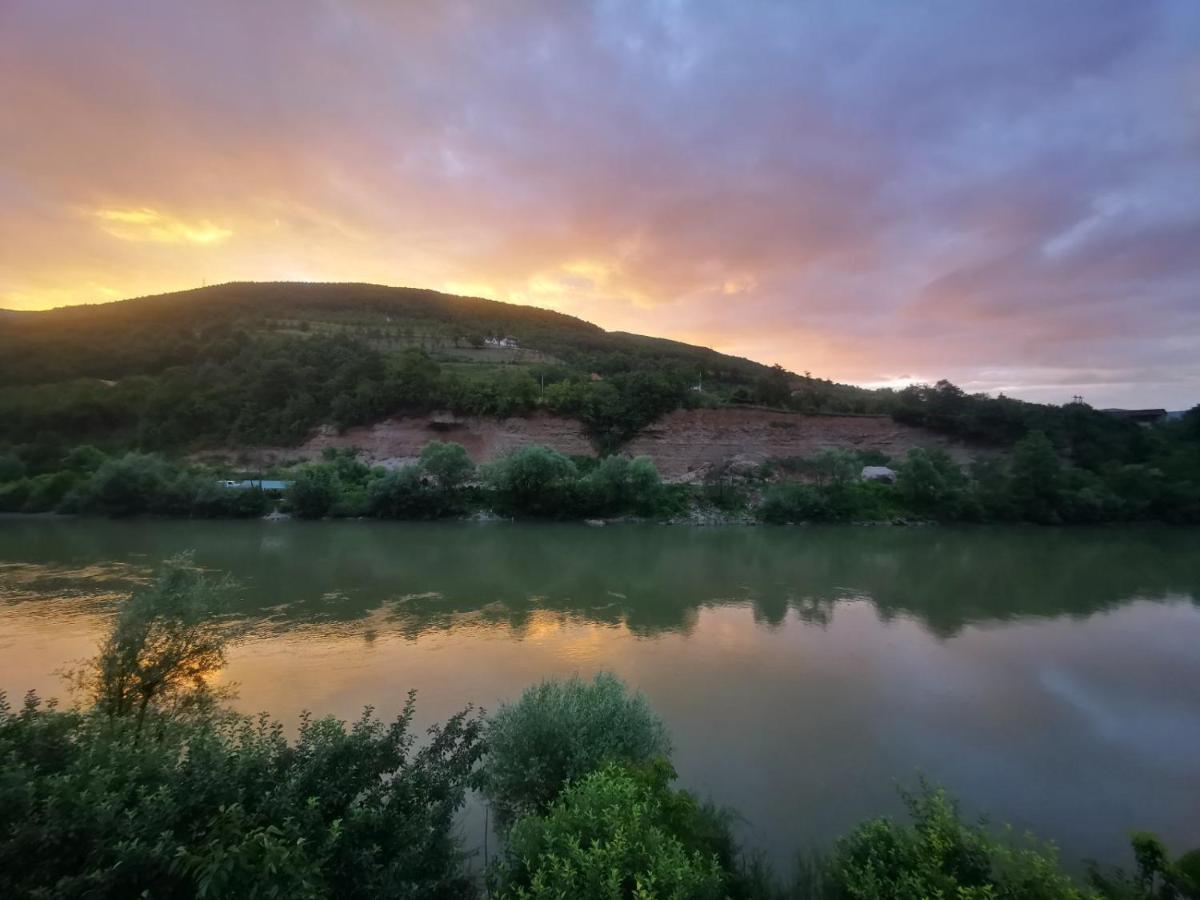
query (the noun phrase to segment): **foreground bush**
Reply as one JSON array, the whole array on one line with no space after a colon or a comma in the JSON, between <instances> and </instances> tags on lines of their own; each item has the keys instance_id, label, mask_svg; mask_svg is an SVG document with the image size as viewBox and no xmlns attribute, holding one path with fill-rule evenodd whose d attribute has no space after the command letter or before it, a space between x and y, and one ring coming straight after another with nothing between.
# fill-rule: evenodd
<instances>
[{"instance_id":1,"label":"foreground bush","mask_svg":"<svg viewBox=\"0 0 1200 900\"><path fill-rule=\"evenodd\" d=\"M517 703L503 705L487 722L488 757L480 780L502 826L525 814L541 812L550 805L568 781L580 779L607 762L638 763L669 754L670 744L664 725L640 694L631 694L618 678L603 672L589 682L576 677L569 680L546 680L527 689Z\"/></svg>"},{"instance_id":2,"label":"foreground bush","mask_svg":"<svg viewBox=\"0 0 1200 900\"><path fill-rule=\"evenodd\" d=\"M223 617L232 585L227 579L208 575L183 556L167 560L154 582L124 603L97 655L75 678L90 704L88 711L63 712L31 695L17 712L0 696L0 897L92 898L161 897L460 897L473 893L451 828L482 749L482 721L463 712L433 730L418 750L412 732L413 696L391 725L376 720L369 710L351 727L333 719L302 719L296 742L286 740L282 726L263 717L254 721L219 708L210 680L221 668L232 630Z\"/></svg>"},{"instance_id":3,"label":"foreground bush","mask_svg":"<svg viewBox=\"0 0 1200 900\"><path fill-rule=\"evenodd\" d=\"M828 863L829 895L857 900L917 900L939 897L973 900L1008 898L1015 900L1075 900L1086 897L1059 868L1054 846L1034 842L1032 838L999 840L984 828L963 823L944 791L925 788L921 793L906 796L913 824L898 824L884 817L860 824L851 835L839 841Z\"/></svg>"},{"instance_id":4,"label":"foreground bush","mask_svg":"<svg viewBox=\"0 0 1200 900\"><path fill-rule=\"evenodd\" d=\"M507 854L495 873L502 898L572 898L576 900L621 900L625 898L684 898L694 900L725 898L724 874L716 856L685 845L677 830L681 821L687 822L686 809L697 810L688 797L669 790L663 769L639 775L612 763L568 787L544 815L532 815L519 820L508 835Z\"/></svg>"},{"instance_id":5,"label":"foreground bush","mask_svg":"<svg viewBox=\"0 0 1200 900\"><path fill-rule=\"evenodd\" d=\"M16 712L0 699L0 896L61 898L200 897L459 897L472 894L452 828L471 771L481 752L479 720L460 714L432 732L427 746L414 750L412 698L396 721L385 725L368 712L351 727L332 719L303 720L296 742L285 739L282 726L266 719L158 723L154 740L143 740L128 723L102 715L58 711L31 698Z\"/></svg>"}]
</instances>

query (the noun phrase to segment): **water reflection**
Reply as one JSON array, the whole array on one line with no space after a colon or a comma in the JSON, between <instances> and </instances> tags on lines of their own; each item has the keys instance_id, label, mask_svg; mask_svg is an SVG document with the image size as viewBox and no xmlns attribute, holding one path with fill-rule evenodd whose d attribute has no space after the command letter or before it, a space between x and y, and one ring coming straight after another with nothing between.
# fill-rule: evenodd
<instances>
[{"instance_id":1,"label":"water reflection","mask_svg":"<svg viewBox=\"0 0 1200 900\"><path fill-rule=\"evenodd\" d=\"M1200 598L1200 557L1197 533L1177 530L919 529L691 529L645 526L594 529L565 525L419 525L388 523L296 523L118 522L8 520L0 523L0 602L13 603L65 597L107 600L143 578L157 560L183 549L194 549L199 564L233 572L244 584L242 612L264 629L363 622L413 637L428 631L478 625L503 625L520 635L546 610L586 623L622 624L635 634L690 633L701 607L750 604L760 624L777 627L792 610L805 622L826 624L839 601L869 598L885 621L900 616L914 619L939 638L953 637L966 625L1057 616L1083 617L1138 598Z\"/></svg>"},{"instance_id":2,"label":"water reflection","mask_svg":"<svg viewBox=\"0 0 1200 900\"><path fill-rule=\"evenodd\" d=\"M472 702L493 706L542 676L612 669L644 691L672 728L683 783L741 810L749 842L786 867L795 847L827 841L867 816L898 810L894 785L921 770L955 790L971 812L985 812L1058 839L1068 861L1121 854L1130 828L1156 829L1178 850L1200 844L1196 799L1200 794L1200 554L1198 533L1164 529L700 529L633 527L411 525L387 523L240 523L0 519L0 689L62 694L55 669L91 654L116 600L168 555L194 548L198 564L231 572L240 580L249 638L232 651L226 678L237 683L244 712L266 709L288 722L304 709L351 718L369 703L386 716L398 712L408 688L418 689L420 725L440 720ZM481 820L463 826L478 835Z\"/></svg>"}]
</instances>

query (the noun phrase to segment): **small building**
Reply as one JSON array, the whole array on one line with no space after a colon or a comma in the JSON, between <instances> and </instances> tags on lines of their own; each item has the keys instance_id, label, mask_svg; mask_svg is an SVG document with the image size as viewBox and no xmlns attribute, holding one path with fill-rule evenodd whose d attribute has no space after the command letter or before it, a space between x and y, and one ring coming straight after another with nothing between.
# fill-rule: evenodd
<instances>
[{"instance_id":1,"label":"small building","mask_svg":"<svg viewBox=\"0 0 1200 900\"><path fill-rule=\"evenodd\" d=\"M217 483L223 488L238 490L258 489L268 493L282 493L293 483L290 481L263 479L249 479L240 481L234 480L223 480Z\"/></svg>"},{"instance_id":2,"label":"small building","mask_svg":"<svg viewBox=\"0 0 1200 900\"><path fill-rule=\"evenodd\" d=\"M495 337L489 337L485 339L485 345L489 347L498 348L515 349L519 347L519 343L514 337L506 336L501 338Z\"/></svg>"},{"instance_id":3,"label":"small building","mask_svg":"<svg viewBox=\"0 0 1200 900\"><path fill-rule=\"evenodd\" d=\"M884 466L863 466L860 476L861 480L866 481L871 481L889 484L895 484L897 477L897 473L891 468Z\"/></svg>"}]
</instances>

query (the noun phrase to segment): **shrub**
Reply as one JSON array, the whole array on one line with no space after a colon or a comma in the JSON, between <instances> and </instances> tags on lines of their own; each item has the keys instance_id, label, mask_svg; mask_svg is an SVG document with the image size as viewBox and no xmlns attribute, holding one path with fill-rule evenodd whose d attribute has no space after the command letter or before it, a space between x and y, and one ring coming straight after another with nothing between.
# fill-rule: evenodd
<instances>
[{"instance_id":1,"label":"shrub","mask_svg":"<svg viewBox=\"0 0 1200 900\"><path fill-rule=\"evenodd\" d=\"M167 499L175 473L171 466L159 457L154 455L131 452L120 457L107 460L100 465L83 490L80 500L81 510L117 517L164 511L171 505Z\"/></svg>"},{"instance_id":2,"label":"shrub","mask_svg":"<svg viewBox=\"0 0 1200 900\"><path fill-rule=\"evenodd\" d=\"M301 518L321 518L330 514L339 497L340 487L336 471L333 466L327 463L315 463L303 466L298 472L287 492L287 499L293 512Z\"/></svg>"},{"instance_id":3,"label":"shrub","mask_svg":"<svg viewBox=\"0 0 1200 900\"><path fill-rule=\"evenodd\" d=\"M475 468L462 445L451 442L432 441L423 448L420 455L420 462L422 470L432 477L443 491L455 491L474 473Z\"/></svg>"},{"instance_id":4,"label":"shrub","mask_svg":"<svg viewBox=\"0 0 1200 900\"><path fill-rule=\"evenodd\" d=\"M419 465L391 471L371 483L366 502L367 513L380 518L421 519L433 518L448 513L453 505L453 496L425 485Z\"/></svg>"},{"instance_id":5,"label":"shrub","mask_svg":"<svg viewBox=\"0 0 1200 900\"><path fill-rule=\"evenodd\" d=\"M399 718L386 725L367 712L351 727L333 719L303 720L295 743L284 738L283 726L265 718L167 722L152 740L139 740L124 722L110 722L105 716L45 707L32 696L15 712L0 698L0 836L0 896L72 898L181 897L470 897L473 887L462 869L452 826L481 747L478 720L461 714L435 729L421 750L414 750L412 697Z\"/></svg>"},{"instance_id":6,"label":"shrub","mask_svg":"<svg viewBox=\"0 0 1200 900\"><path fill-rule=\"evenodd\" d=\"M963 501L967 482L964 473L945 451L939 449L929 450L915 448L909 451L905 459L898 467L897 490L901 498L915 511L947 518L958 518Z\"/></svg>"},{"instance_id":7,"label":"shrub","mask_svg":"<svg viewBox=\"0 0 1200 900\"><path fill-rule=\"evenodd\" d=\"M834 896L862 900L922 900L929 897L953 897L962 900L987 900L999 896L1016 900L1081 900L1085 896L1059 868L1054 846L1039 844L1029 837L1019 841L1009 834L1004 841L996 838L983 827L964 824L944 791L923 786L921 792L905 796L913 824L900 825L885 817L860 824L851 835L839 841L827 865Z\"/></svg>"},{"instance_id":8,"label":"shrub","mask_svg":"<svg viewBox=\"0 0 1200 900\"><path fill-rule=\"evenodd\" d=\"M786 524L800 522L817 522L830 521L834 516L826 492L817 486L803 483L791 483L772 486L768 489L757 513L763 521L773 524Z\"/></svg>"},{"instance_id":9,"label":"shrub","mask_svg":"<svg viewBox=\"0 0 1200 900\"><path fill-rule=\"evenodd\" d=\"M488 758L480 777L483 790L493 805L502 827L524 814L540 812L552 802L568 781L580 778L609 761L639 763L669 753L670 743L662 720L654 714L641 694L631 692L611 673L599 673L589 682L576 677L566 680L546 680L527 689L516 703L502 705L487 723Z\"/></svg>"},{"instance_id":10,"label":"shrub","mask_svg":"<svg viewBox=\"0 0 1200 900\"><path fill-rule=\"evenodd\" d=\"M617 900L638 897L685 898L695 900L725 897L723 873L716 857L687 846L673 830L676 800L663 779L640 778L619 766L611 764L568 787L544 815L531 815L517 822L508 835L507 852L495 875L503 898L572 898L576 900Z\"/></svg>"},{"instance_id":11,"label":"shrub","mask_svg":"<svg viewBox=\"0 0 1200 900\"><path fill-rule=\"evenodd\" d=\"M603 458L582 481L581 486L589 512L606 515L630 512L645 516L657 515L665 508L667 496L661 478L651 459L644 456L633 459L623 456L613 455Z\"/></svg>"},{"instance_id":12,"label":"shrub","mask_svg":"<svg viewBox=\"0 0 1200 900\"><path fill-rule=\"evenodd\" d=\"M473 893L452 828L482 749L482 721L466 711L431 729L421 749L414 750L412 693L396 721L385 726L368 711L349 729L339 720L302 717L296 743L284 739L283 726L262 716L256 721L213 707L209 678L222 666L229 630L220 617L229 583L206 575L184 557L168 561L150 589L137 593L121 610L98 655L76 679L93 702L89 711L62 712L30 695L15 713L0 693L0 896L73 898L178 897L470 897Z\"/></svg>"},{"instance_id":13,"label":"shrub","mask_svg":"<svg viewBox=\"0 0 1200 900\"><path fill-rule=\"evenodd\" d=\"M23 512L33 492L34 484L32 480L27 478L23 478L9 483L0 484L0 512Z\"/></svg>"},{"instance_id":14,"label":"shrub","mask_svg":"<svg viewBox=\"0 0 1200 900\"><path fill-rule=\"evenodd\" d=\"M547 447L532 444L523 446L485 468L485 477L502 509L516 514L562 516L574 507L573 494L578 471L568 457Z\"/></svg>"},{"instance_id":15,"label":"shrub","mask_svg":"<svg viewBox=\"0 0 1200 900\"><path fill-rule=\"evenodd\" d=\"M209 678L224 666L226 645L233 633L220 616L227 610L233 583L226 578L212 578L194 565L187 554L166 559L150 587L136 592L123 604L97 657L73 676L78 686L85 691L96 710L112 718L132 718L139 733L148 712L174 712L209 707L215 695L209 685Z\"/></svg>"},{"instance_id":16,"label":"shrub","mask_svg":"<svg viewBox=\"0 0 1200 900\"><path fill-rule=\"evenodd\" d=\"M1162 840L1153 833L1134 831L1131 836L1131 846L1138 870L1131 874L1119 868L1104 870L1094 863L1089 864L1089 882L1105 900L1189 900L1200 897L1200 849L1191 850L1172 861Z\"/></svg>"}]
</instances>

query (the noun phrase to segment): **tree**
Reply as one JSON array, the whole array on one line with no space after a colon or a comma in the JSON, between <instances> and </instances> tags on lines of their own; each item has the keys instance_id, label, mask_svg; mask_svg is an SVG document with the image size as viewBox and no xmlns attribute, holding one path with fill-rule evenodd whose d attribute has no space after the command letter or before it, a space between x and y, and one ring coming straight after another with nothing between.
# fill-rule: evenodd
<instances>
[{"instance_id":1,"label":"tree","mask_svg":"<svg viewBox=\"0 0 1200 900\"><path fill-rule=\"evenodd\" d=\"M321 518L329 514L341 491L335 467L328 463L310 463L300 469L287 492L288 502L297 515L303 518Z\"/></svg>"},{"instance_id":2,"label":"tree","mask_svg":"<svg viewBox=\"0 0 1200 900\"><path fill-rule=\"evenodd\" d=\"M582 482L591 511L601 514L615 514L630 511L643 515L653 515L661 508L663 497L663 483L651 458L643 456L632 460L625 456L613 455L603 458Z\"/></svg>"},{"instance_id":3,"label":"tree","mask_svg":"<svg viewBox=\"0 0 1200 900\"><path fill-rule=\"evenodd\" d=\"M953 517L957 515L967 481L961 470L944 450L915 448L910 450L898 469L897 488L901 496L915 509L921 512Z\"/></svg>"},{"instance_id":4,"label":"tree","mask_svg":"<svg viewBox=\"0 0 1200 900\"><path fill-rule=\"evenodd\" d=\"M577 677L566 680L546 680L527 689L516 703L502 705L486 724L489 755L481 774L481 785L502 824L509 824L521 815L546 809L567 782L582 777L607 761L638 763L669 754L670 742L661 719L652 712L642 694L632 693L612 673L599 673L590 683Z\"/></svg>"},{"instance_id":5,"label":"tree","mask_svg":"<svg viewBox=\"0 0 1200 900\"><path fill-rule=\"evenodd\" d=\"M76 682L87 694L97 709L111 718L132 718L139 733L149 710L166 711L210 706L216 696L208 680L224 666L226 647L233 633L221 616L227 611L232 584L227 578L212 578L195 566L189 554L166 559L150 588L136 592L122 607L98 655L76 675Z\"/></svg>"},{"instance_id":6,"label":"tree","mask_svg":"<svg viewBox=\"0 0 1200 900\"><path fill-rule=\"evenodd\" d=\"M1011 485L1015 502L1023 517L1035 522L1046 523L1056 523L1059 519L1063 481L1063 468L1053 444L1043 432L1035 430L1017 442L1013 449L1011 468Z\"/></svg>"},{"instance_id":7,"label":"tree","mask_svg":"<svg viewBox=\"0 0 1200 900\"><path fill-rule=\"evenodd\" d=\"M615 764L610 764L570 785L544 814L524 817L509 832L505 857L494 874L502 897L517 900L535 900L570 897L574 900L616 900L657 897L693 900L725 898L724 874L716 857L687 846L673 830L675 800L663 776L643 778Z\"/></svg>"},{"instance_id":8,"label":"tree","mask_svg":"<svg viewBox=\"0 0 1200 900\"><path fill-rule=\"evenodd\" d=\"M410 465L390 472L372 482L368 489L366 507L369 514L380 518L413 519L436 518L449 510L445 492L434 490L425 485L420 466Z\"/></svg>"},{"instance_id":9,"label":"tree","mask_svg":"<svg viewBox=\"0 0 1200 900\"><path fill-rule=\"evenodd\" d=\"M82 504L85 509L116 517L133 515L154 511L158 500L168 491L174 472L165 461L154 455L131 452L120 457L106 460L95 472L85 489Z\"/></svg>"},{"instance_id":10,"label":"tree","mask_svg":"<svg viewBox=\"0 0 1200 900\"><path fill-rule=\"evenodd\" d=\"M780 365L776 364L757 380L755 386L755 399L760 403L771 406L782 406L790 399L791 389L789 373Z\"/></svg>"},{"instance_id":11,"label":"tree","mask_svg":"<svg viewBox=\"0 0 1200 900\"><path fill-rule=\"evenodd\" d=\"M457 490L474 472L475 467L462 445L451 442L432 441L423 448L420 455L420 463L423 470L434 478L440 488L447 492Z\"/></svg>"},{"instance_id":12,"label":"tree","mask_svg":"<svg viewBox=\"0 0 1200 900\"><path fill-rule=\"evenodd\" d=\"M385 724L368 712L351 725L334 719L302 717L297 738L287 740L282 722L233 716L165 721L153 740L142 740L101 714L45 707L33 696L16 712L0 697L0 896L117 899L133 897L313 898L446 900L475 897L473 879L462 867L464 854L455 834L455 817L482 749L479 719L463 712L418 738L413 729L414 702L411 694L399 717Z\"/></svg>"},{"instance_id":13,"label":"tree","mask_svg":"<svg viewBox=\"0 0 1200 900\"><path fill-rule=\"evenodd\" d=\"M1131 874L1119 868L1105 870L1093 862L1089 864L1088 880L1105 900L1189 900L1200 897L1200 849L1195 849L1183 854L1176 860L1172 860L1162 840L1155 834L1136 830L1131 836L1131 845L1137 868L1136 872Z\"/></svg>"},{"instance_id":14,"label":"tree","mask_svg":"<svg viewBox=\"0 0 1200 900\"><path fill-rule=\"evenodd\" d=\"M577 470L573 462L561 453L541 445L529 444L490 464L485 470L485 477L502 507L511 512L536 515L563 515L572 506L570 494L577 477Z\"/></svg>"},{"instance_id":15,"label":"tree","mask_svg":"<svg viewBox=\"0 0 1200 900\"><path fill-rule=\"evenodd\" d=\"M913 824L898 824L887 818L873 819L858 826L850 836L839 840L827 865L827 875L833 883L836 896L858 900L924 900L931 897L953 897L962 900L990 900L999 896L1016 900L1084 900L1085 896L1059 868L1055 847L1038 843L1030 837L1017 841L1009 831L1004 841L996 838L983 827L962 823L956 808L944 791L923 786L919 793L904 795Z\"/></svg>"}]
</instances>

